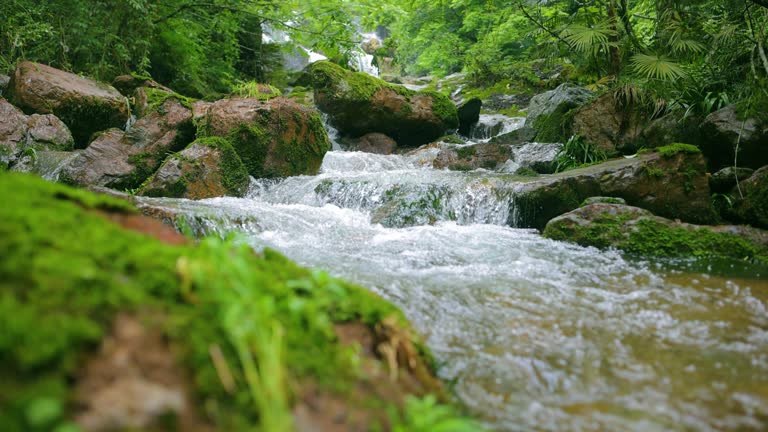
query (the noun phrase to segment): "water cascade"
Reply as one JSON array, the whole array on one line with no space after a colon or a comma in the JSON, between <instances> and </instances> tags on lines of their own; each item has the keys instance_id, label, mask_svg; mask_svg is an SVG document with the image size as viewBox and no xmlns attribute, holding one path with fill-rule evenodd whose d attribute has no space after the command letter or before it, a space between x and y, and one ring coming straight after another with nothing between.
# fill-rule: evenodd
<instances>
[{"instance_id":1,"label":"water cascade","mask_svg":"<svg viewBox=\"0 0 768 432\"><path fill-rule=\"evenodd\" d=\"M386 156L344 151L337 147L327 154L319 175L254 181L247 198L220 198L197 201L141 198L141 202L184 217L185 223L198 233L221 234L237 230L255 249L275 248L306 266L321 268L370 288L398 305L425 336L436 357L441 377L451 382L459 399L492 429L503 431L575 431L766 430L768 419L768 280L734 274L724 279L715 268L680 262L645 262L622 257L619 253L579 247L542 238L535 230L515 229L515 191L521 184L507 174L484 171L454 172L431 169L435 149L413 154ZM517 120L485 118L472 137L484 140L508 130Z\"/></svg>"}]
</instances>

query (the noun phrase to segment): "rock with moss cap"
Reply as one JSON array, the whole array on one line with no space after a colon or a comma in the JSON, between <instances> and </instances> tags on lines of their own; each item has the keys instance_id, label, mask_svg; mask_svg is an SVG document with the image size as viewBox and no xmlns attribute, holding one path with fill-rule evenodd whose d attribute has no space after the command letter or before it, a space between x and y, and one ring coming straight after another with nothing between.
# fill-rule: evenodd
<instances>
[{"instance_id":1,"label":"rock with moss cap","mask_svg":"<svg viewBox=\"0 0 768 432\"><path fill-rule=\"evenodd\" d=\"M181 101L173 97L169 97L151 113L141 118L127 131L111 129L102 133L81 153L62 169L60 180L66 183L83 186L103 186L118 189L135 188L142 184L160 165L168 154L182 149L194 139L194 126L192 120L192 110Z\"/></svg>"},{"instance_id":2,"label":"rock with moss cap","mask_svg":"<svg viewBox=\"0 0 768 432\"><path fill-rule=\"evenodd\" d=\"M139 195L197 199L201 199L222 196L234 196L241 197L246 193L249 181L249 177L244 165L230 143L225 139L216 137L200 138L191 144L184 150L169 157L152 177L144 183L138 193Z\"/></svg>"},{"instance_id":3,"label":"rock with moss cap","mask_svg":"<svg viewBox=\"0 0 768 432\"><path fill-rule=\"evenodd\" d=\"M115 127L123 128L130 117L128 101L112 86L85 78L44 65L30 62L22 62L16 68L10 84L13 102L27 113L54 114L66 124L71 131L77 148L84 148L93 133Z\"/></svg>"},{"instance_id":4,"label":"rock with moss cap","mask_svg":"<svg viewBox=\"0 0 768 432\"><path fill-rule=\"evenodd\" d=\"M661 216L682 220L687 222L707 224L716 222L718 217L712 205L704 158L695 146L684 144L675 144L659 148L657 152L645 152L634 157L611 160L601 164L571 170L540 178L521 185L516 198L517 211L526 226L542 229L550 219L579 207L586 198L594 196L611 196L625 199L628 204L649 210Z\"/></svg>"},{"instance_id":5,"label":"rock with moss cap","mask_svg":"<svg viewBox=\"0 0 768 432\"><path fill-rule=\"evenodd\" d=\"M67 151L73 148L73 138L69 130L63 122L55 116L50 114L43 115L35 114L28 116L5 100L0 97L0 164L12 166L25 156L31 156L34 152L45 151Z\"/></svg>"},{"instance_id":6,"label":"rock with moss cap","mask_svg":"<svg viewBox=\"0 0 768 432\"><path fill-rule=\"evenodd\" d=\"M361 72L352 72L330 62L322 61L312 65L309 72L314 90L314 99L320 110L328 114L333 124L342 134L357 137L373 132L383 133L395 139L399 145L411 147L429 143L442 136L447 131L458 127L457 109L450 99L440 93L423 91L415 92L400 86L391 84Z\"/></svg>"},{"instance_id":7,"label":"rock with moss cap","mask_svg":"<svg viewBox=\"0 0 768 432\"><path fill-rule=\"evenodd\" d=\"M319 114L316 110L282 97L266 100L250 98L235 98L219 100L210 106L198 124L198 136L216 136L228 138L244 163L249 174L257 178L274 178L298 175L312 175L317 173L326 152L330 150L331 145Z\"/></svg>"},{"instance_id":8,"label":"rock with moss cap","mask_svg":"<svg viewBox=\"0 0 768 432\"><path fill-rule=\"evenodd\" d=\"M768 232L745 226L703 226L677 222L656 216L644 209L619 204L593 203L553 219L547 225L542 234L547 238L571 242L586 246L605 248L611 247L643 256L678 257L720 257L751 260L768 265Z\"/></svg>"}]
</instances>

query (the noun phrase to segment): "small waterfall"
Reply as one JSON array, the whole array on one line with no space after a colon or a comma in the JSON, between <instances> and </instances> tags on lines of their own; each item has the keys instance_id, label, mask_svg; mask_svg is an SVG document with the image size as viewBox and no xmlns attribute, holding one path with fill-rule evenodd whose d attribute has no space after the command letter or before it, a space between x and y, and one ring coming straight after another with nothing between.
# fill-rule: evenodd
<instances>
[{"instance_id":1,"label":"small waterfall","mask_svg":"<svg viewBox=\"0 0 768 432\"><path fill-rule=\"evenodd\" d=\"M71 162L75 158L79 155L79 151L72 152L50 151L38 151L32 156L26 156L19 161L12 169L12 171L34 173L50 181L58 181L61 170Z\"/></svg>"},{"instance_id":2,"label":"small waterfall","mask_svg":"<svg viewBox=\"0 0 768 432\"><path fill-rule=\"evenodd\" d=\"M329 139L332 145L332 151L339 151L343 149L339 142L340 134L338 130L330 123L330 119L329 115L325 113L321 113L321 117L323 125L327 133Z\"/></svg>"},{"instance_id":3,"label":"small waterfall","mask_svg":"<svg viewBox=\"0 0 768 432\"><path fill-rule=\"evenodd\" d=\"M126 122L124 126L124 131L128 132L136 122L137 121L137 117L133 114L131 114Z\"/></svg>"},{"instance_id":4,"label":"small waterfall","mask_svg":"<svg viewBox=\"0 0 768 432\"><path fill-rule=\"evenodd\" d=\"M510 117L500 114L481 114L478 123L471 126L469 134L469 139L480 141L486 141L496 136L511 132L518 129L522 128L525 122L525 117Z\"/></svg>"}]
</instances>

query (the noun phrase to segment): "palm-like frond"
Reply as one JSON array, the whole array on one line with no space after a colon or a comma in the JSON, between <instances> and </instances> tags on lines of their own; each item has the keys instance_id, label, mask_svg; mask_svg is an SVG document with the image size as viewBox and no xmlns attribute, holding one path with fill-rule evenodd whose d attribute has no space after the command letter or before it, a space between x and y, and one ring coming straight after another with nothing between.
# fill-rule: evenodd
<instances>
[{"instance_id":1,"label":"palm-like frond","mask_svg":"<svg viewBox=\"0 0 768 432\"><path fill-rule=\"evenodd\" d=\"M561 35L574 49L580 52L590 52L602 47L603 49L614 44L610 42L610 38L616 36L616 31L611 28L610 24L606 22L601 22L592 27L588 27L576 24L571 24L563 28Z\"/></svg>"},{"instance_id":2,"label":"palm-like frond","mask_svg":"<svg viewBox=\"0 0 768 432\"><path fill-rule=\"evenodd\" d=\"M673 54L699 53L706 50L706 46L702 43L692 39L684 39L680 33L674 33L668 42L668 46Z\"/></svg>"},{"instance_id":3,"label":"palm-like frond","mask_svg":"<svg viewBox=\"0 0 768 432\"><path fill-rule=\"evenodd\" d=\"M686 73L679 64L668 58L659 55L637 54L631 58L631 62L636 72L642 75L648 79L657 79L665 81L669 81L685 77Z\"/></svg>"}]
</instances>

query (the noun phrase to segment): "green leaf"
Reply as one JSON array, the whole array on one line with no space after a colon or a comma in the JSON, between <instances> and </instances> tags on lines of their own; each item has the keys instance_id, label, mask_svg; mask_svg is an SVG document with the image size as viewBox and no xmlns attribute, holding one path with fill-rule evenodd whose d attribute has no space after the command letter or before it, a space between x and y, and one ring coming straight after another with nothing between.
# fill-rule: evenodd
<instances>
[{"instance_id":1,"label":"green leaf","mask_svg":"<svg viewBox=\"0 0 768 432\"><path fill-rule=\"evenodd\" d=\"M631 59L632 66L638 74L642 75L648 79L658 79L664 81L671 81L676 79L686 77L685 71L681 68L679 64L663 56L658 55L636 54Z\"/></svg>"}]
</instances>

